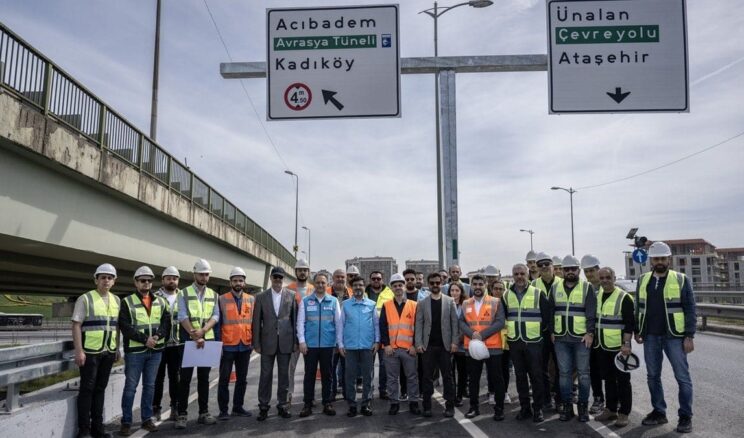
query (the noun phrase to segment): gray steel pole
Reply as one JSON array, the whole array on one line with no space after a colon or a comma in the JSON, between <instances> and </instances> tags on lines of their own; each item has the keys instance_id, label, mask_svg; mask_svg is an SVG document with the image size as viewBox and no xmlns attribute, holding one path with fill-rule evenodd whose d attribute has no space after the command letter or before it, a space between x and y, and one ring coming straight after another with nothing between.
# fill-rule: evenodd
<instances>
[{"instance_id":1,"label":"gray steel pole","mask_svg":"<svg viewBox=\"0 0 744 438\"><path fill-rule=\"evenodd\" d=\"M157 0L156 13L156 27L155 34L154 59L152 93L151 110L151 116L150 137L152 140L156 140L157 130L157 114L158 94L159 72L160 31L161 13L161 0Z\"/></svg>"},{"instance_id":2,"label":"gray steel pole","mask_svg":"<svg viewBox=\"0 0 744 438\"><path fill-rule=\"evenodd\" d=\"M440 124L440 99L439 95L440 91L440 72L439 70L434 74L435 82L435 125L436 159L437 185L437 207L438 253L439 268L443 270L446 266L445 258L446 254L445 249L445 224L444 220L443 185L442 183L443 175ZM434 55L435 65L438 61L438 5L435 0L433 10L434 30Z\"/></svg>"},{"instance_id":3,"label":"gray steel pole","mask_svg":"<svg viewBox=\"0 0 744 438\"><path fill-rule=\"evenodd\" d=\"M574 232L574 225L573 204L573 195L576 191L570 187L569 189L570 199L571 224L571 229L572 251L572 255L576 256L575 255L575 251Z\"/></svg>"},{"instance_id":4,"label":"gray steel pole","mask_svg":"<svg viewBox=\"0 0 744 438\"><path fill-rule=\"evenodd\" d=\"M294 239L294 243L293 250L295 258L297 260L298 244L298 217L299 207L298 209L299 201L299 179L298 175L293 172L289 170L285 170L285 173L289 175L294 177L296 182L296 207L295 216Z\"/></svg>"},{"instance_id":5,"label":"gray steel pole","mask_svg":"<svg viewBox=\"0 0 744 438\"><path fill-rule=\"evenodd\" d=\"M309 227L303 226L302 228L306 230L308 233L308 253L307 251L308 257L308 264L312 263L311 262L311 231Z\"/></svg>"}]
</instances>

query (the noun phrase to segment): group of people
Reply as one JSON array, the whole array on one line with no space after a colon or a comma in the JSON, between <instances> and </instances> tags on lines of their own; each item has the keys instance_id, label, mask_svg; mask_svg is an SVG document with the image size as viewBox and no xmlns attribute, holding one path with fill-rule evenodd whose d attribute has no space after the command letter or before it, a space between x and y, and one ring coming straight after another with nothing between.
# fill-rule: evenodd
<instances>
[{"instance_id":1,"label":"group of people","mask_svg":"<svg viewBox=\"0 0 744 438\"><path fill-rule=\"evenodd\" d=\"M389 402L388 415L397 415L405 402L411 414L432 417L434 385L441 385L445 417L452 417L465 398L470 399L466 418L480 416L481 375L486 368L487 390L495 421L503 421L510 369L513 365L520 406L516 419L543 422L545 409L557 409L561 421L572 420L576 403L579 421L613 421L617 427L627 426L632 404L631 374L632 337L643 346L653 409L643 420L644 425L666 424L666 407L660 376L664 351L671 362L679 387L679 433L692 431L692 387L686 357L692 350L696 319L691 283L684 275L670 270L671 250L661 241L650 247L652 271L641 276L634 296L615 285L615 273L590 254L580 260L570 255L560 259L529 251L526 262L512 266L512 281L503 280L496 269L473 275L464 283L458 266L426 276L411 269L392 275L387 286L380 271L371 272L369 286L355 266L333 272L320 271L310 280L310 265L299 259L294 267L295 281L285 286L286 273L280 266L270 270L270 288L255 295L246 293L246 273L237 266L229 272L230 292L219 295L207 285L212 270L207 260L198 259L193 268L194 283L179 290L180 271L172 266L162 272L160 290L153 291L154 272L144 265L134 273L136 291L121 300L110 291L116 281L116 270L110 263L99 266L94 275L96 288L78 298L72 317L76 361L81 377L78 411L79 436L108 436L103 427L104 395L112 365L118 359L123 345L126 380L121 402L122 412L120 435L132 434L132 411L137 385L142 381L140 410L143 430L156 431L161 418L165 376L169 380L170 417L177 429L186 429L188 400L194 367L181 367L185 342L194 342L197 349L216 339L222 342L217 398L219 413L216 418L209 413L209 367L197 367L198 424L212 424L233 416L252 417L244 407L248 368L253 351L260 356L257 421L265 421L269 415L275 363L278 369L277 416L290 419L294 377L300 355L304 363L303 396L300 418L314 415L316 375L320 377L322 413L336 416L333 405L339 387L348 406L346 416L372 415L374 360L378 361L378 396ZM235 379L231 410L229 388L231 376ZM574 393L574 375L578 381L578 394ZM589 408L590 388L595 400Z\"/></svg>"}]
</instances>

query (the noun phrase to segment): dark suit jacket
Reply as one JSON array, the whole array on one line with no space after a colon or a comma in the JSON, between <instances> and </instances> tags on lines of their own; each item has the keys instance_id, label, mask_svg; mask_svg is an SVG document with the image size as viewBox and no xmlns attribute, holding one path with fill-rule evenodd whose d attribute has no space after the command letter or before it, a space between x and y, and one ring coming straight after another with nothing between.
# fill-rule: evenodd
<instances>
[{"instance_id":1,"label":"dark suit jacket","mask_svg":"<svg viewBox=\"0 0 744 438\"><path fill-rule=\"evenodd\" d=\"M449 350L451 344L458 344L459 334L458 318L453 298L446 295L442 295L441 300L442 300L441 321L442 338L445 349ZM431 330L432 321L431 306L431 296L428 296L421 301L417 303L415 321L415 346L427 348L429 341Z\"/></svg>"},{"instance_id":2,"label":"dark suit jacket","mask_svg":"<svg viewBox=\"0 0 744 438\"><path fill-rule=\"evenodd\" d=\"M287 288L282 288L282 294L278 318L274 310L272 298L272 291L269 287L266 291L257 294L253 315L252 329L253 343L254 348L259 350L260 354L274 355L278 353L288 354L293 352L296 344L296 327L297 305L294 297L295 293Z\"/></svg>"}]
</instances>

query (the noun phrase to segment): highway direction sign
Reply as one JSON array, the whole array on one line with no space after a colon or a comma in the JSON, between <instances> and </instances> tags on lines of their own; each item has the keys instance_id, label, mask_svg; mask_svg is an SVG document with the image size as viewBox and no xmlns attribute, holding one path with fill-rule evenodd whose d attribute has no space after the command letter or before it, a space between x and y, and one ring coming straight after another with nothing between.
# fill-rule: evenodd
<instances>
[{"instance_id":1,"label":"highway direction sign","mask_svg":"<svg viewBox=\"0 0 744 438\"><path fill-rule=\"evenodd\" d=\"M377 6L267 9L267 120L372 117L400 117L400 95L399 14L397 4Z\"/></svg>"},{"instance_id":2,"label":"highway direction sign","mask_svg":"<svg viewBox=\"0 0 744 438\"><path fill-rule=\"evenodd\" d=\"M549 113L640 112L689 112L689 91L685 0L548 0Z\"/></svg>"}]
</instances>

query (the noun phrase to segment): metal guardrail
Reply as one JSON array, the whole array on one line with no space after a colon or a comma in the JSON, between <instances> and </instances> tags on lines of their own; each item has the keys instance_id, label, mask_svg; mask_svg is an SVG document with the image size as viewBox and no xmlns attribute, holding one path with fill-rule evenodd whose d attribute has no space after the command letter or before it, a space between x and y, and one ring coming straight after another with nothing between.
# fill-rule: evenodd
<instances>
[{"instance_id":1,"label":"metal guardrail","mask_svg":"<svg viewBox=\"0 0 744 438\"><path fill-rule=\"evenodd\" d=\"M72 341L61 341L57 342L37 344L0 349L0 387L6 387L5 413L10 413L21 406L20 399L20 384L32 380L52 374L63 372L74 368L74 349Z\"/></svg>"},{"instance_id":2,"label":"metal guardrail","mask_svg":"<svg viewBox=\"0 0 744 438\"><path fill-rule=\"evenodd\" d=\"M295 260L291 253L265 230L182 164L146 135L63 70L0 22L0 86L68 127L83 135L90 141L142 172L150 176L174 192L181 195L265 248L292 267Z\"/></svg>"},{"instance_id":3,"label":"metal guardrail","mask_svg":"<svg viewBox=\"0 0 744 438\"><path fill-rule=\"evenodd\" d=\"M696 302L701 303L724 304L744 305L744 291L698 291L694 291Z\"/></svg>"},{"instance_id":4,"label":"metal guardrail","mask_svg":"<svg viewBox=\"0 0 744 438\"><path fill-rule=\"evenodd\" d=\"M708 317L737 320L744 320L744 306L738 306L701 303L703 304L696 304L696 312L698 317L702 317L702 328L703 330L707 329Z\"/></svg>"}]
</instances>

